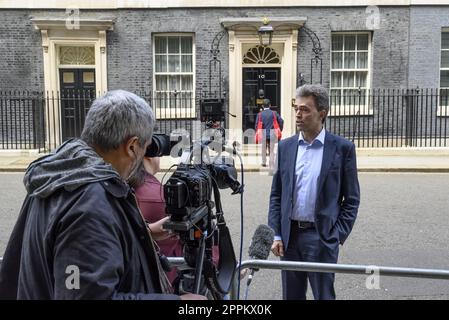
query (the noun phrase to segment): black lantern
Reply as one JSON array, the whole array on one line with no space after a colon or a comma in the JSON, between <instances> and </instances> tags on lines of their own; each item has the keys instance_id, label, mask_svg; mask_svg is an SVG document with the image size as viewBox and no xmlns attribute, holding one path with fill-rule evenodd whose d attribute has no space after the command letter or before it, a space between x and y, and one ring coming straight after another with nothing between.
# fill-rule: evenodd
<instances>
[{"instance_id":1,"label":"black lantern","mask_svg":"<svg viewBox=\"0 0 449 320\"><path fill-rule=\"evenodd\" d=\"M272 41L272 37L274 29L273 28L269 23L269 19L265 17L263 20L263 25L259 28L258 32L260 43L263 46L267 46L271 45Z\"/></svg>"}]
</instances>

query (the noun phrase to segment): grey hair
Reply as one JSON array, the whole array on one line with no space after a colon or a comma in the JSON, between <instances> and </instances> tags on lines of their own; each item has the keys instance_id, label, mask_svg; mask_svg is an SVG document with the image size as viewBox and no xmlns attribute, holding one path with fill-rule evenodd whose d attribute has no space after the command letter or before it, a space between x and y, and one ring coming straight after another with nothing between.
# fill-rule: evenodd
<instances>
[{"instance_id":1,"label":"grey hair","mask_svg":"<svg viewBox=\"0 0 449 320\"><path fill-rule=\"evenodd\" d=\"M96 99L92 104L87 114L81 137L87 144L98 147L105 151L109 151L117 148L128 139L134 136L138 137L140 146L144 147L145 143L152 139L155 120L154 114L151 108L145 100L130 92L122 90L116 90L108 92L103 96Z\"/></svg>"},{"instance_id":2,"label":"grey hair","mask_svg":"<svg viewBox=\"0 0 449 320\"><path fill-rule=\"evenodd\" d=\"M314 97L315 104L317 108L318 111L325 110L329 110L329 96L327 90L321 85L317 85L307 84L297 88L296 93L296 98L303 97L308 97L310 96Z\"/></svg>"}]
</instances>

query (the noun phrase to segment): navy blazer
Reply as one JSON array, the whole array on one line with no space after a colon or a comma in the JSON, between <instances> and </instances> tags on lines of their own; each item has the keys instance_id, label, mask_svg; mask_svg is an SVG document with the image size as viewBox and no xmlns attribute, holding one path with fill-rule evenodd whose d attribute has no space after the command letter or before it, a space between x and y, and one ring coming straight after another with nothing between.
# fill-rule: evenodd
<instances>
[{"instance_id":1,"label":"navy blazer","mask_svg":"<svg viewBox=\"0 0 449 320\"><path fill-rule=\"evenodd\" d=\"M338 245L344 243L351 231L357 215L360 199L360 192L357 171L355 147L353 143L343 138L326 131L321 171L318 181L317 197L315 211L315 218L316 228L324 245L331 250L338 250ZM278 155L277 169L273 177L270 199L268 223L277 235L281 235L285 251L288 247L291 223L290 219L293 207L296 158L299 138L298 134L279 142L277 155Z\"/></svg>"}]
</instances>

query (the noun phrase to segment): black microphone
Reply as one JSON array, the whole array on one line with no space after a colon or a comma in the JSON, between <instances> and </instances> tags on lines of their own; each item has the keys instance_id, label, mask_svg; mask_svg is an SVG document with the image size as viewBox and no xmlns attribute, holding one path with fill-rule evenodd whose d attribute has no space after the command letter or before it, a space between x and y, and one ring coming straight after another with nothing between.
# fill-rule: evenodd
<instances>
[{"instance_id":1,"label":"black microphone","mask_svg":"<svg viewBox=\"0 0 449 320\"><path fill-rule=\"evenodd\" d=\"M273 229L266 225L259 225L254 233L248 252L248 254L252 259L265 260L268 258L274 239L274 234L275 234ZM260 269L257 268L251 268L250 274L248 277L247 286L249 286L252 280L254 273Z\"/></svg>"}]
</instances>

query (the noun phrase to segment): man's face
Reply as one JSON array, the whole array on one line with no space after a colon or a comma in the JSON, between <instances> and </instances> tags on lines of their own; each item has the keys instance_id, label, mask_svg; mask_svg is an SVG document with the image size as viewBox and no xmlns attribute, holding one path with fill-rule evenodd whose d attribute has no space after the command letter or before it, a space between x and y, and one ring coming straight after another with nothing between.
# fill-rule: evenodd
<instances>
[{"instance_id":1,"label":"man's face","mask_svg":"<svg viewBox=\"0 0 449 320\"><path fill-rule=\"evenodd\" d=\"M302 97L296 98L295 102L296 124L299 130L305 133L316 133L320 131L322 127L322 121L326 114L326 110L318 111L313 96Z\"/></svg>"}]
</instances>

